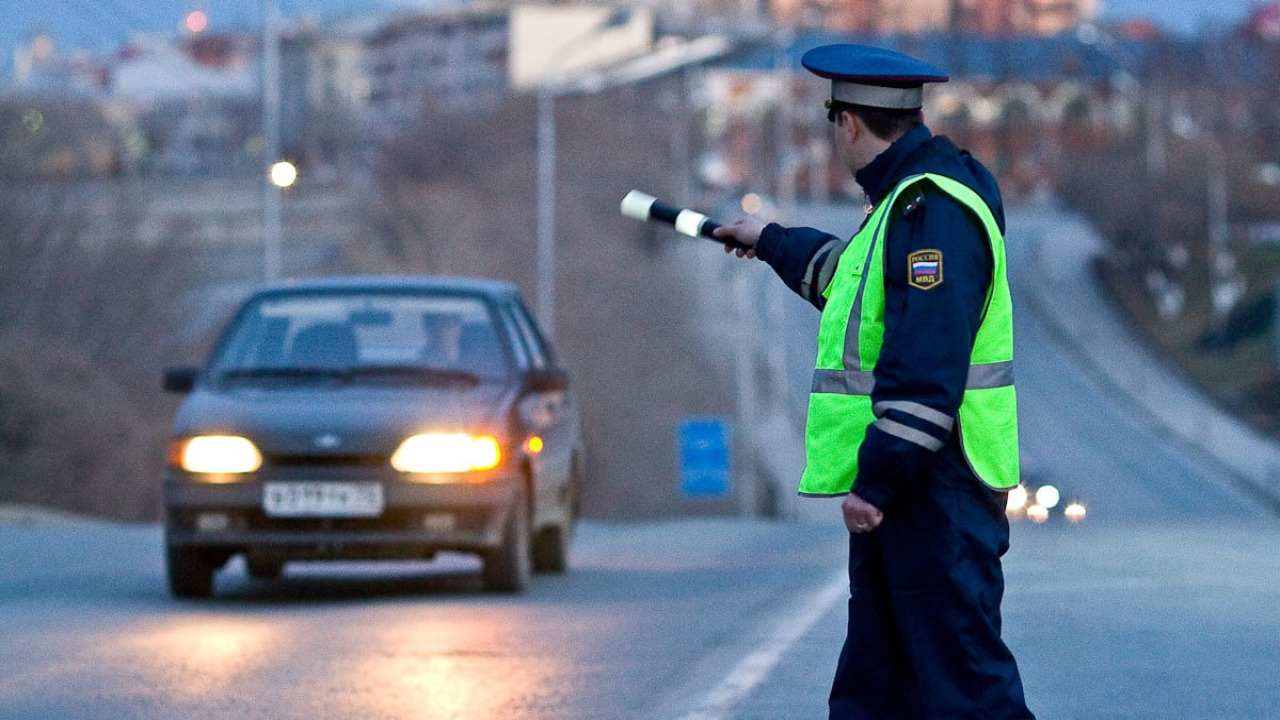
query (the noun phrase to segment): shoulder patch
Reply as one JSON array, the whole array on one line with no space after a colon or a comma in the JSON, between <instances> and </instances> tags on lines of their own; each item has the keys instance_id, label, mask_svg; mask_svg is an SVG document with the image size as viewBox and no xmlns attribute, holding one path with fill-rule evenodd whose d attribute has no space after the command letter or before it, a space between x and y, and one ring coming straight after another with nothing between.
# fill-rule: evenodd
<instances>
[{"instance_id":1,"label":"shoulder patch","mask_svg":"<svg viewBox=\"0 0 1280 720\"><path fill-rule=\"evenodd\" d=\"M927 249L911 253L908 257L908 284L912 287L926 291L943 283L943 257L941 251L933 249Z\"/></svg>"}]
</instances>

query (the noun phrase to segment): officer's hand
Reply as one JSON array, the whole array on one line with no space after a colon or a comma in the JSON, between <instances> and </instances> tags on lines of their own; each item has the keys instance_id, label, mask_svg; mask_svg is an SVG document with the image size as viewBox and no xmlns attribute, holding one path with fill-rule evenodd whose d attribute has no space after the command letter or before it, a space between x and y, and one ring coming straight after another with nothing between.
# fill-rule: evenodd
<instances>
[{"instance_id":1,"label":"officer's hand","mask_svg":"<svg viewBox=\"0 0 1280 720\"><path fill-rule=\"evenodd\" d=\"M739 257L755 258L756 254L754 249L759 240L761 232L767 224L753 216L747 216L727 225L722 226L713 231L713 235L717 238L732 239L746 248L735 248L725 245L724 249L726 253L733 252Z\"/></svg>"},{"instance_id":2,"label":"officer's hand","mask_svg":"<svg viewBox=\"0 0 1280 720\"><path fill-rule=\"evenodd\" d=\"M842 503L842 512L846 526L850 533L862 533L869 532L879 526L884 518L881 511L855 494L850 493Z\"/></svg>"}]
</instances>

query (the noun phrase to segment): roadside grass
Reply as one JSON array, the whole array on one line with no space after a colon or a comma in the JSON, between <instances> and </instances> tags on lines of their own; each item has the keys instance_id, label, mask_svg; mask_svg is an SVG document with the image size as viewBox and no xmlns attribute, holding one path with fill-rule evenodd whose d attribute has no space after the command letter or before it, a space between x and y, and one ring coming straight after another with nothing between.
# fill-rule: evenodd
<instances>
[{"instance_id":1,"label":"roadside grass","mask_svg":"<svg viewBox=\"0 0 1280 720\"><path fill-rule=\"evenodd\" d=\"M1246 292L1226 318L1215 318L1210 310L1209 280L1202 266L1193 266L1197 272L1186 272L1178 279L1187 297L1185 310L1173 317L1162 317L1157 310L1157 300L1141 282L1134 282L1135 270L1103 262L1100 273L1111 295L1144 336L1184 375L1221 405L1257 429L1280 440L1280 371L1276 370L1280 354L1275 326L1277 286L1280 282L1280 248L1269 246L1250 246L1239 251L1239 263L1246 286Z\"/></svg>"}]
</instances>

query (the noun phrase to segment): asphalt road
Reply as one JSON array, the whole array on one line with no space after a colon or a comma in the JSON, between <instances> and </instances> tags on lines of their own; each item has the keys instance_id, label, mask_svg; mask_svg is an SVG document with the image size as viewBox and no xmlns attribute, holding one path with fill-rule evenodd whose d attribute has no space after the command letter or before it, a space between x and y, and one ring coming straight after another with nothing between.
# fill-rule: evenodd
<instances>
[{"instance_id":1,"label":"asphalt road","mask_svg":"<svg viewBox=\"0 0 1280 720\"><path fill-rule=\"evenodd\" d=\"M297 718L618 719L640 717L667 696L708 653L743 654L757 638L750 627L769 624L814 583L829 587L842 563L842 535L837 529L751 521L694 519L647 525L582 525L569 575L537 577L525 596L505 597L481 593L477 564L462 556L388 570L375 564L290 567L280 584L253 583L235 566L221 573L216 600L181 604L165 594L158 528L80 524L0 527L0 718Z\"/></svg>"},{"instance_id":2,"label":"asphalt road","mask_svg":"<svg viewBox=\"0 0 1280 720\"><path fill-rule=\"evenodd\" d=\"M747 720L825 717L825 690L843 634L844 534L834 513L828 522L806 523L727 519L683 519L628 525L585 523L574 543L571 571L565 576L538 576L525 596L505 597L482 594L472 560L455 555L427 565L291 566L280 583L252 583L237 564L221 574L215 600L193 603L172 601L165 592L159 528L85 523L0 524L0 718L321 718ZM1029 701L1041 719L1263 720L1280 717L1280 644L1280 524L1237 491L1229 474L1109 393L1058 334L1022 304L1018 317L1018 376L1028 480L1053 483L1090 508L1086 522L1017 523L1007 563L1006 635L1022 665Z\"/></svg>"},{"instance_id":3,"label":"asphalt road","mask_svg":"<svg viewBox=\"0 0 1280 720\"><path fill-rule=\"evenodd\" d=\"M1067 348L1024 303L1015 312L1016 361L1024 483L1038 485L1051 482L1062 491L1064 501L1081 500L1088 506L1090 523L1263 518L1267 515L1259 505L1238 492L1229 472L1148 422L1143 414L1115 395L1086 368L1078 365Z\"/></svg>"}]
</instances>

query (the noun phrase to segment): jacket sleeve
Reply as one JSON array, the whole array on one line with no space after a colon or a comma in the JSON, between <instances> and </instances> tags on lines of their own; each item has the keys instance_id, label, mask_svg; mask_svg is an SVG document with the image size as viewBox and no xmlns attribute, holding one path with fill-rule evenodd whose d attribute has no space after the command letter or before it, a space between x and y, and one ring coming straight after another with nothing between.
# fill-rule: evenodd
<instances>
[{"instance_id":1,"label":"jacket sleeve","mask_svg":"<svg viewBox=\"0 0 1280 720\"><path fill-rule=\"evenodd\" d=\"M766 262L792 291L821 311L826 301L822 294L833 275L841 252L848 245L848 241L812 228L805 227L785 228L775 223L766 226L762 232L756 248L758 258Z\"/></svg>"},{"instance_id":2,"label":"jacket sleeve","mask_svg":"<svg viewBox=\"0 0 1280 720\"><path fill-rule=\"evenodd\" d=\"M897 492L918 477L955 430L976 335L984 313L992 277L993 259L985 230L971 211L941 191L929 185L909 209L893 208L896 219L888 229L885 252L885 337L874 373L873 410L876 418L859 450L859 473L853 490L858 496L884 510ZM937 278L929 276L930 262L937 258Z\"/></svg>"}]
</instances>

